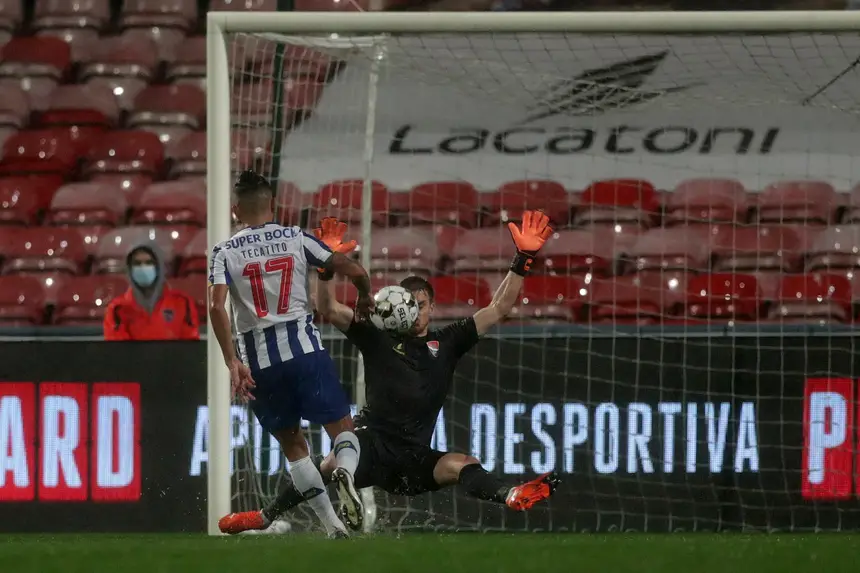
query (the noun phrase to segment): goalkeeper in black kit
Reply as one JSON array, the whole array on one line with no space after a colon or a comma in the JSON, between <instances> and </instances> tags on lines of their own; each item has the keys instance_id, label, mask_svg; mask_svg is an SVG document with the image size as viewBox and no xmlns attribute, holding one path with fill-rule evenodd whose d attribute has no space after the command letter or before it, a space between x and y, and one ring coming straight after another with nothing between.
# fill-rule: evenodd
<instances>
[{"instance_id":1,"label":"goalkeeper in black kit","mask_svg":"<svg viewBox=\"0 0 860 573\"><path fill-rule=\"evenodd\" d=\"M479 341L479 337L505 318L517 301L525 276L529 271L538 252L552 232L548 217L540 211L525 211L521 227L509 222L509 228L517 250L509 272L496 291L490 304L471 317L437 330L430 330L429 325L434 305L434 293L431 284L423 278L413 276L403 280L400 285L413 293L420 312L410 334L402 336L381 330L357 318L353 310L335 300L330 276L320 276L317 297L317 310L356 346L364 357L367 405L355 420L361 455L354 479L356 488L375 486L395 495L413 496L458 484L471 497L506 505L514 511L523 511L551 496L560 481L554 473L546 474L524 484L511 486L483 469L479 460L470 455L432 450L430 444L438 414L452 385L454 372L459 359ZM288 486L269 506L261 510L227 515L218 523L222 532L232 534L255 529L263 529L283 513L305 501L303 493ZM355 242L343 243L347 225L332 218L325 218L315 233L332 251L347 254L355 248ZM326 480L336 466L333 452L320 462L320 472Z\"/></svg>"}]
</instances>

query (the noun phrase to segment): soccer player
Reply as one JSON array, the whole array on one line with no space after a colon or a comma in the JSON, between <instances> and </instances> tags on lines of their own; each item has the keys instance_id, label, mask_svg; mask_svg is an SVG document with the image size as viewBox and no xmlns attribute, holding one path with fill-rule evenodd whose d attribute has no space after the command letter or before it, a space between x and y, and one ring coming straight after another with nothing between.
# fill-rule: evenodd
<instances>
[{"instance_id":1,"label":"soccer player","mask_svg":"<svg viewBox=\"0 0 860 573\"><path fill-rule=\"evenodd\" d=\"M358 289L357 309L360 316L367 316L373 307L369 278L362 266L340 253L333 253L323 242L295 227L285 227L273 222L274 191L266 179L249 170L241 174L234 187L234 213L245 226L228 240L213 246L210 273L210 322L229 370L234 395L251 401L251 406L262 427L277 439L289 461L293 484L319 517L330 537L347 536L345 527L333 508L318 468L312 461L300 424L302 418L322 425L333 440L335 454L330 479L337 483L342 513L353 528L359 528L364 511L353 481L360 458L360 442L355 434L348 401L331 358L322 345L320 334L313 323L309 291L309 266L348 277ZM232 339L230 320L224 307L229 292L238 338L238 355Z\"/></svg>"},{"instance_id":2,"label":"soccer player","mask_svg":"<svg viewBox=\"0 0 860 573\"><path fill-rule=\"evenodd\" d=\"M326 319L342 331L364 356L367 406L356 419L357 433L361 446L361 458L355 480L356 487L377 486L390 493L411 496L458 484L472 497L503 504L517 511L526 510L552 494L559 482L556 474L546 474L526 483L511 487L483 469L478 459L469 455L431 450L430 444L437 417L452 384L454 371L460 358L478 342L479 338L506 316L516 302L525 276L530 269L538 252L552 231L547 217L542 212L526 211L520 228L510 222L509 228L517 250L510 269L488 306L477 311L474 316L438 330L428 329L434 302L433 287L425 279L413 276L403 280L400 285L414 293L419 306L419 315L410 335L400 337L378 329L355 315L351 309L335 300L331 283L321 282L318 291L318 309ZM265 526L284 512L302 502L303 498L295 488L287 487L272 504L262 510L237 514L222 523L222 532L235 533ZM349 252L355 246L341 242L347 225L329 218L324 220L316 235L335 252ZM321 475L328 476L334 470L336 459L331 454L320 463Z\"/></svg>"}]
</instances>

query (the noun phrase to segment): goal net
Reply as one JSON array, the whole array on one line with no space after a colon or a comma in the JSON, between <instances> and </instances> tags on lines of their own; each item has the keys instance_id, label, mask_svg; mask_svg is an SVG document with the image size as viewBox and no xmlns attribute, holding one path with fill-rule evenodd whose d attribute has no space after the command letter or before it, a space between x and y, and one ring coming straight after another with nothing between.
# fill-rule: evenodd
<instances>
[{"instance_id":1,"label":"goal net","mask_svg":"<svg viewBox=\"0 0 860 573\"><path fill-rule=\"evenodd\" d=\"M524 515L472 500L456 487L410 500L375 491L377 529L635 531L851 529L860 526L856 486L854 404L860 368L850 325L856 313L851 289L860 239L851 187L860 176L855 154L860 36L849 32L709 33L396 33L377 35L225 33L229 62L232 174L253 165L279 182L280 219L309 228L327 214L347 221L378 288L415 273L430 278L436 292L436 321L455 321L488 304L514 253L506 226L526 209L544 209L556 228L509 319L461 361L434 436L434 448L474 455L490 470L514 483L548 471L559 472L563 485L551 501ZM285 486L284 458L243 407L233 406L233 509L259 508ZM347 388L360 394L360 366L355 350L336 333L321 325ZM313 452L327 454L328 440L310 428ZM310 514L297 511L284 517L296 526L310 526ZM340 284L340 297L351 303L355 292ZM691 29L702 30L704 14L691 17Z\"/></svg>"}]
</instances>

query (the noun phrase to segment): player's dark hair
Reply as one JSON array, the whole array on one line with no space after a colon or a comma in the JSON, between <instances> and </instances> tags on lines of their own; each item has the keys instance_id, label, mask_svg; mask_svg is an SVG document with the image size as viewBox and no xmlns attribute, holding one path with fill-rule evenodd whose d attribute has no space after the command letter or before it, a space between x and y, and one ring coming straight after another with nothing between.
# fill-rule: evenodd
<instances>
[{"instance_id":1,"label":"player's dark hair","mask_svg":"<svg viewBox=\"0 0 860 573\"><path fill-rule=\"evenodd\" d=\"M431 303L434 301L435 297L434 289L429 281L421 277L412 275L404 279L400 283L401 287L412 292L422 291L422 290L426 292Z\"/></svg>"},{"instance_id":2,"label":"player's dark hair","mask_svg":"<svg viewBox=\"0 0 860 573\"><path fill-rule=\"evenodd\" d=\"M250 208L252 211L264 206L267 206L275 195L274 189L269 181L264 177L258 173L252 170L245 170L240 174L235 183L233 189L237 203L242 208Z\"/></svg>"}]
</instances>

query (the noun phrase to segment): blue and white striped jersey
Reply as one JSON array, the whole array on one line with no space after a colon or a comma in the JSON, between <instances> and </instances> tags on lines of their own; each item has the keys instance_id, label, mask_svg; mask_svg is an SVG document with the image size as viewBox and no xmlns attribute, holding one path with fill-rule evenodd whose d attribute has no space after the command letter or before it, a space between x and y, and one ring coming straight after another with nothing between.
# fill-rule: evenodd
<instances>
[{"instance_id":1,"label":"blue and white striped jersey","mask_svg":"<svg viewBox=\"0 0 860 573\"><path fill-rule=\"evenodd\" d=\"M305 233L298 227L286 227L273 223L242 229L229 239L218 244L212 249L209 284L228 284L235 325L239 336L239 347L243 361L253 369L261 369L290 360L295 356L322 350L321 336L312 321L313 312L309 294L309 268L323 266L333 253L321 241Z\"/></svg>"}]
</instances>

